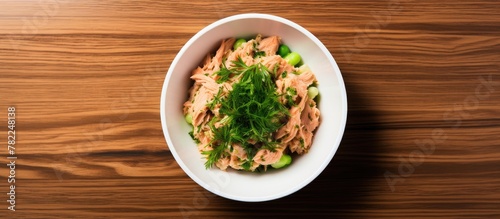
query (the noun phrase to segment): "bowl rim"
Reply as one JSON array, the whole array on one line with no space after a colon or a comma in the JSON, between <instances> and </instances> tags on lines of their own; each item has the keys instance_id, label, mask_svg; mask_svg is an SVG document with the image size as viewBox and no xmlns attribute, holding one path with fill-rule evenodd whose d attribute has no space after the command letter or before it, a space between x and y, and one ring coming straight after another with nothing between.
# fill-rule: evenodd
<instances>
[{"instance_id":1,"label":"bowl rim","mask_svg":"<svg viewBox=\"0 0 500 219\"><path fill-rule=\"evenodd\" d=\"M347 121L348 107L347 98L347 94L344 81L340 70L335 60L332 55L323 43L319 39L306 29L293 21L275 15L259 13L244 13L230 16L220 19L206 26L199 31L188 40L179 51L170 65L163 84L160 100L160 114L162 129L169 150L178 164L187 175L200 186L213 193L219 196L229 199L246 202L258 202L274 200L287 196L301 189L310 183L321 174L331 161L336 153L343 137ZM188 48L197 40L207 32L216 27L226 23L242 19L265 19L279 22L292 27L304 34L315 43L326 56L328 60L334 67L338 82L339 90L342 91L340 97L342 104L341 112L343 117L339 118L340 126L336 142L332 142L335 148L330 151L327 157L311 176L303 180L298 184L283 192L271 195L258 197L243 197L233 195L212 189L209 185L192 173L177 153L169 134L166 119L166 101L167 89L173 70L173 66L176 66L180 59Z\"/></svg>"}]
</instances>

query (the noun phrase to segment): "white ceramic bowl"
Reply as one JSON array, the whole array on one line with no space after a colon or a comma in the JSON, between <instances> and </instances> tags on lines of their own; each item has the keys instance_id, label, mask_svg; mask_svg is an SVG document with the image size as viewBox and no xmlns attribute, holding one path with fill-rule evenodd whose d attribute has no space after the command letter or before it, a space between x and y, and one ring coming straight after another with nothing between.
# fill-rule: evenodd
<instances>
[{"instance_id":1,"label":"white ceramic bowl","mask_svg":"<svg viewBox=\"0 0 500 219\"><path fill-rule=\"evenodd\" d=\"M264 14L241 14L219 20L207 26L196 34L184 45L171 64L164 83L161 96L161 119L163 131L170 150L177 162L187 175L200 185L211 192L226 198L240 201L255 202L271 200L286 196L301 189L317 177L331 161L341 141L346 123L347 113L347 100L345 88L341 73L335 61L328 50L315 36L305 29L292 21L280 17ZM321 97L319 108L321 112L321 123L315 134L312 147L308 153L295 158L290 166L279 170L262 173L253 173L233 170L223 171L216 168L205 169L204 160L198 151L196 145L188 134L191 128L185 121L182 111L182 105L187 100L189 88L192 84L189 77L192 70L197 67L206 54L215 50L220 44L221 40L231 37L252 37L259 33L264 36L277 35L281 37L283 43L288 45L292 50L301 54L303 60L315 74L319 83L318 87Z\"/></svg>"}]
</instances>

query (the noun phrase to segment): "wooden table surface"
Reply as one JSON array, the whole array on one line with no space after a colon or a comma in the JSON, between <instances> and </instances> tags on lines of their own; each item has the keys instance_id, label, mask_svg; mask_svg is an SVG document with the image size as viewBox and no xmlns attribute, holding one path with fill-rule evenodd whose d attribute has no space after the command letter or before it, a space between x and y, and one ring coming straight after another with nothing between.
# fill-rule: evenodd
<instances>
[{"instance_id":1,"label":"wooden table surface","mask_svg":"<svg viewBox=\"0 0 500 219\"><path fill-rule=\"evenodd\" d=\"M221 1L215 4L207 1L168 1L144 0L140 1L58 0L5 0L0 3L0 133L2 141L0 179L0 218L333 218L500 218L500 3L496 1L416 1L412 0L356 1L245 1L241 0ZM244 203L221 198L201 188L182 171L169 151L162 132L159 113L160 93L166 73L175 55L187 40L203 27L223 17L248 12L269 13L287 18L303 26L317 36L334 56L342 72L348 93L349 113L345 134L337 154L323 173L305 188L285 198L263 203ZM8 109L15 106L16 133L15 212L7 209L10 190L7 139Z\"/></svg>"}]
</instances>

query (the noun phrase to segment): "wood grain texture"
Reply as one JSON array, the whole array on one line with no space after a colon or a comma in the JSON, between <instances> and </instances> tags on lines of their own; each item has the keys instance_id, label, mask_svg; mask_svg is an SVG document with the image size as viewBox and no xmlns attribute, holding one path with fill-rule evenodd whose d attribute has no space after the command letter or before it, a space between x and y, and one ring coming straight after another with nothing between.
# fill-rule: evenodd
<instances>
[{"instance_id":1,"label":"wood grain texture","mask_svg":"<svg viewBox=\"0 0 500 219\"><path fill-rule=\"evenodd\" d=\"M0 34L0 139L6 139L7 106L17 107L17 151L16 212L8 212L6 202L0 206L0 218L335 218L500 218L500 23L500 4L496 1L421 1L403 0L381 1L253 1L231 0L214 4L207 1L158 1L154 0L120 1L83 0L79 1L19 1L7 0L1 2ZM218 197L202 189L181 170L169 152L162 133L159 114L160 93L165 75L175 55L186 41L203 27L223 17L246 12L270 13L290 19L303 26L317 36L334 56L343 74L348 93L349 111L348 122L342 143L332 162L318 178L299 192L278 200L262 203L241 203ZM5 166L0 171L0 193L8 193L7 170ZM0 148L0 163L6 163L6 146ZM0 195L0 200L7 199L7 195Z\"/></svg>"}]
</instances>

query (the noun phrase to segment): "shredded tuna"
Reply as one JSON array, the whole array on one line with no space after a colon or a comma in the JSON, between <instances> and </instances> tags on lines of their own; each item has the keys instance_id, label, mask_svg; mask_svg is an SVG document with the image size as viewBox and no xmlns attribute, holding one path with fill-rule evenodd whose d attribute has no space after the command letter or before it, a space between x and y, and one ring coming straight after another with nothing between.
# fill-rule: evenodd
<instances>
[{"instance_id":1,"label":"shredded tuna","mask_svg":"<svg viewBox=\"0 0 500 219\"><path fill-rule=\"evenodd\" d=\"M267 57L268 56L275 55L277 51L281 41L280 37L276 36L272 36L261 40L261 41L259 44L258 48L260 51L264 51Z\"/></svg>"},{"instance_id":2,"label":"shredded tuna","mask_svg":"<svg viewBox=\"0 0 500 219\"><path fill-rule=\"evenodd\" d=\"M256 163L263 165L269 165L278 162L283 154L284 147L280 148L275 151L271 151L268 149L262 149L257 152L253 159Z\"/></svg>"},{"instance_id":3,"label":"shredded tuna","mask_svg":"<svg viewBox=\"0 0 500 219\"><path fill-rule=\"evenodd\" d=\"M229 68L233 66L232 62L238 60L236 59L240 58L244 61L246 65L252 65L254 61L253 56L254 55L253 46L256 42L255 40L251 40L241 45L243 46L236 49L236 50L229 54L225 63L226 67L228 67Z\"/></svg>"},{"instance_id":4,"label":"shredded tuna","mask_svg":"<svg viewBox=\"0 0 500 219\"><path fill-rule=\"evenodd\" d=\"M227 121L223 119L229 117L220 113L221 103L213 101L218 97L227 97L233 89L233 85L241 79L240 75L231 75L228 80L218 81L222 77L219 71L223 68L231 69L236 61L241 60L248 66L260 63L266 67L272 75L280 103L286 106L288 110L288 114L281 127L272 134L273 141L279 145L271 150L255 140L249 139L243 143L232 143L226 148L222 148L223 152L221 157L213 164L221 170L231 169L254 171L260 167L264 168L279 161L283 154L295 153L300 154L307 153L311 147L315 131L320 123L320 113L315 101L309 98L307 94L307 88L318 83L312 71L306 65L298 68L291 65L280 56L276 54L282 39L278 36L263 37L259 34L256 37L242 44L239 48L233 49L234 38L222 40L219 47L213 55L207 54L201 62L199 66L192 70L191 78L194 82L189 91L188 99L183 105L183 113L192 117L193 130L192 135L197 143L199 151L205 154L214 150L218 146L213 144L215 136L213 128L218 129L223 128Z\"/></svg>"},{"instance_id":5,"label":"shredded tuna","mask_svg":"<svg viewBox=\"0 0 500 219\"><path fill-rule=\"evenodd\" d=\"M216 161L216 164L215 164L218 168L222 170L226 170L230 163L230 159L226 157L219 159L217 163Z\"/></svg>"}]
</instances>

